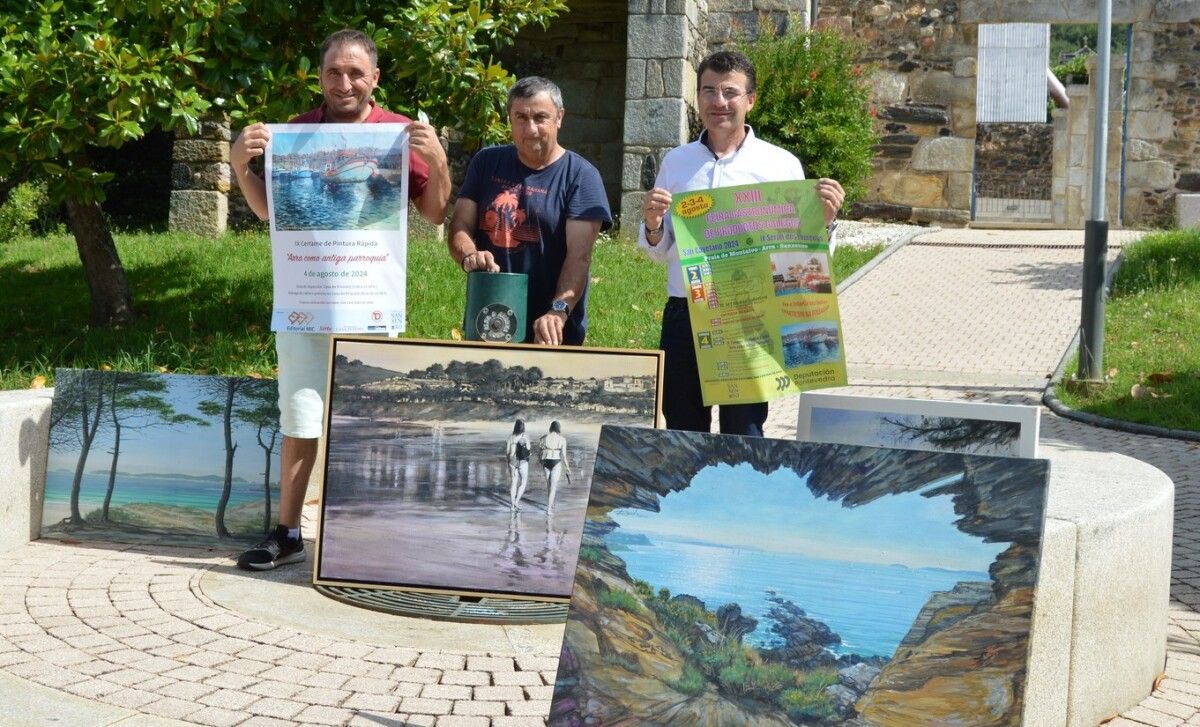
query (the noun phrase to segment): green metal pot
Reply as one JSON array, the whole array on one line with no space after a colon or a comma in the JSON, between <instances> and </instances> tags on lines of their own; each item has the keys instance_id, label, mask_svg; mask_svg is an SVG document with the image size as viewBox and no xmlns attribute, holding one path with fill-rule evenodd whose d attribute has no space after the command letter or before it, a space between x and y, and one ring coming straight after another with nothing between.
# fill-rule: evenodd
<instances>
[{"instance_id":1,"label":"green metal pot","mask_svg":"<svg viewBox=\"0 0 1200 727\"><path fill-rule=\"evenodd\" d=\"M528 278L526 274L475 271L468 274L466 309L464 319L464 332L466 339L491 342L518 343L525 341L527 313Z\"/></svg>"}]
</instances>

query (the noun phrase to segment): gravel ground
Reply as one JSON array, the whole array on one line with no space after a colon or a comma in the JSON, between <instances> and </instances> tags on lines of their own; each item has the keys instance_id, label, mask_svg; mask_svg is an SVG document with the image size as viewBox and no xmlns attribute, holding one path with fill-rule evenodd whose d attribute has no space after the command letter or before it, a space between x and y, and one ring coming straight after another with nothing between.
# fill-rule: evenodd
<instances>
[{"instance_id":1,"label":"gravel ground","mask_svg":"<svg viewBox=\"0 0 1200 727\"><path fill-rule=\"evenodd\" d=\"M847 220L839 220L836 234L838 243L858 247L864 247L879 243L890 244L904 236L917 232L923 233L936 231L941 228L902 224Z\"/></svg>"}]
</instances>

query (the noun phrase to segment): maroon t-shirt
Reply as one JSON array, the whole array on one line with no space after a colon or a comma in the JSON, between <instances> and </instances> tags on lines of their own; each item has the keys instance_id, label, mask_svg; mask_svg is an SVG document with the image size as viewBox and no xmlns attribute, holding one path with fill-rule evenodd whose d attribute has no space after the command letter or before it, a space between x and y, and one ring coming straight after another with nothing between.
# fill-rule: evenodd
<instances>
[{"instance_id":1,"label":"maroon t-shirt","mask_svg":"<svg viewBox=\"0 0 1200 727\"><path fill-rule=\"evenodd\" d=\"M429 166L422 158L410 149L409 166L408 195L411 200L416 200L423 194L429 177ZM388 111L378 106L372 99L371 104L371 111L363 123L411 123L411 119L399 114ZM288 123L326 123L323 105L290 119Z\"/></svg>"}]
</instances>

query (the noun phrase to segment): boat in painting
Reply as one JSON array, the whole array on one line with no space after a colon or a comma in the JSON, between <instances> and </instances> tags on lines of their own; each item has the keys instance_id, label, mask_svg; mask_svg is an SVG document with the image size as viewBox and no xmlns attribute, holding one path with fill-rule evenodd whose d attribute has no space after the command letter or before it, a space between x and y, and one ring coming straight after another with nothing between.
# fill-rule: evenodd
<instances>
[{"instance_id":1,"label":"boat in painting","mask_svg":"<svg viewBox=\"0 0 1200 727\"><path fill-rule=\"evenodd\" d=\"M375 175L377 168L377 161L363 158L344 161L336 165L329 165L323 175L323 181L336 184L365 182Z\"/></svg>"}]
</instances>

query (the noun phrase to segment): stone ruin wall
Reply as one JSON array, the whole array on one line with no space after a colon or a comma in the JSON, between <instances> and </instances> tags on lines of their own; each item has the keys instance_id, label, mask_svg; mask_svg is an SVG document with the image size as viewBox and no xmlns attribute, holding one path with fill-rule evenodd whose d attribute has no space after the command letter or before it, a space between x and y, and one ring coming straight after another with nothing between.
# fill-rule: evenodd
<instances>
[{"instance_id":1,"label":"stone ruin wall","mask_svg":"<svg viewBox=\"0 0 1200 727\"><path fill-rule=\"evenodd\" d=\"M697 128L695 69L704 53L706 33L709 26L709 3L705 0L627 0L628 39L625 72L623 142L620 209L621 235L633 238L642 219L642 202L646 191L652 188L661 161L666 152L689 139Z\"/></svg>"},{"instance_id":2,"label":"stone ruin wall","mask_svg":"<svg viewBox=\"0 0 1200 727\"><path fill-rule=\"evenodd\" d=\"M898 0L822 0L814 26L836 29L859 38L867 45L863 60L876 67L872 82L872 113L880 139L866 199L855 205L851 214L907 222L959 225L969 223L974 146L976 133L975 92L976 27L960 23L958 2L902 2Z\"/></svg>"},{"instance_id":3,"label":"stone ruin wall","mask_svg":"<svg viewBox=\"0 0 1200 727\"><path fill-rule=\"evenodd\" d=\"M1196 16L1179 23L1147 22L1134 25L1129 104L1128 142L1124 201L1126 225L1174 226L1177 194L1200 192L1200 3L1194 3L1189 12Z\"/></svg>"},{"instance_id":4,"label":"stone ruin wall","mask_svg":"<svg viewBox=\"0 0 1200 727\"><path fill-rule=\"evenodd\" d=\"M1019 22L1062 23L1095 16L1095 0L1065 0L1057 5L1034 0L942 0L906 2L895 0L821 0L815 24L853 34L868 44L864 60L875 64L872 111L880 138L867 198L855 206L852 215L942 225L968 223L976 131L975 106L976 26L980 23ZM752 30L763 13L778 22L806 7L804 0L628 0L624 17L612 0L580 2L545 35L568 51L593 42L592 50L553 71L568 90L568 114L574 99L593 93L564 125L564 140L583 150L602 170L611 200L620 189L620 211L628 224L640 221L641 200L665 151L693 137L696 130L694 69L703 53L728 41L737 28ZM1113 23L1134 23L1129 101L1124 225L1131 226L1172 225L1177 194L1200 190L1200 4L1176 0L1115 0ZM182 139L176 144L171 226L215 232L246 217L235 187L228 196L227 150L220 131L203 130L199 139ZM1087 208L1088 185L1074 185L1062 193L1056 177L1053 195L1068 209L1066 220L1074 226L1079 216L1068 211ZM1090 152L1074 138L1088 133L1083 117L1071 113L1069 163L1056 160L1055 169L1090 160ZM1110 91L1110 166L1120 157L1120 94ZM604 112L619 107L620 87L600 87L604 75L624 79L624 117L619 121ZM1115 223L1116 181L1110 173L1109 219ZM577 66L584 76L577 87L562 76ZM624 73L615 54L626 26ZM594 136L572 138L572 121ZM1114 58L1114 88L1121 81ZM621 145L610 140L614 132L621 134Z\"/></svg>"}]
</instances>

